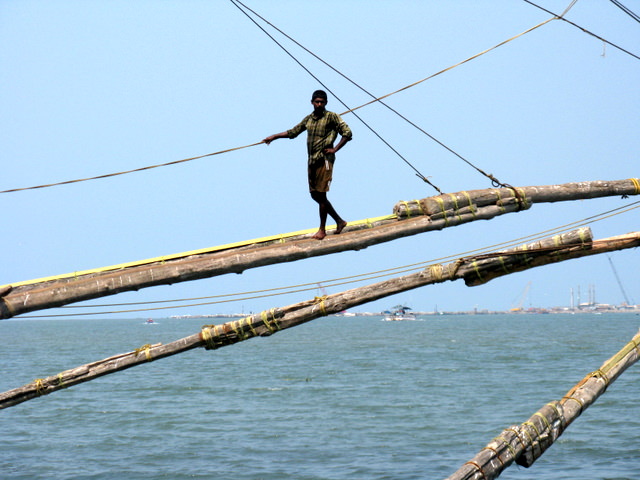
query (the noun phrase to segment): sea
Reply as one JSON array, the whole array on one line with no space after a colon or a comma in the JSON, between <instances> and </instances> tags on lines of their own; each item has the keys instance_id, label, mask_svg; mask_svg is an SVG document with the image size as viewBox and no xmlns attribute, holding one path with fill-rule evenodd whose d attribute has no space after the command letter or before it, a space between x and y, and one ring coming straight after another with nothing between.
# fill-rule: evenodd
<instances>
[{"instance_id":1,"label":"sea","mask_svg":"<svg viewBox=\"0 0 640 480\"><path fill-rule=\"evenodd\" d=\"M72 479L93 480L201 479L242 480L442 479L452 474L508 426L524 422L549 401L560 399L578 382L626 345L640 328L640 315L633 313L576 314L425 315L414 321L386 322L380 316L328 317L280 332L211 351L199 349L151 362L0 410L0 478L4 480ZM226 319L156 318L153 325L142 319L95 319L0 320L0 393L58 372L157 342L166 343L198 332L203 324L223 323ZM512 464L499 478L548 480L577 479L625 480L640 479L640 363L625 371L566 431L530 469Z\"/></svg>"}]
</instances>

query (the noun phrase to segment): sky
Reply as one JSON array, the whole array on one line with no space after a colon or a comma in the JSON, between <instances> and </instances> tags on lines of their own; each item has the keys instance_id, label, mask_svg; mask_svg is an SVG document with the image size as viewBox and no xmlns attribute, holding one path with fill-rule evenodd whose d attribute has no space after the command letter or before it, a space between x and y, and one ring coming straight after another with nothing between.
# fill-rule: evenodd
<instances>
[{"instance_id":1,"label":"sky","mask_svg":"<svg viewBox=\"0 0 640 480\"><path fill-rule=\"evenodd\" d=\"M310 94L322 84L331 91L327 108L338 113L370 100L369 96L267 26L267 30L320 80L314 79L229 1L0 1L0 139L2 162L0 190L54 183L155 165L251 144L294 126L311 111ZM507 184L523 186L639 177L640 60L560 20L554 20L480 57L386 99L386 103L473 164ZM3 224L0 240L0 285L111 265L317 227L317 207L307 193L305 133L294 140L282 140L175 165L115 177L41 189L0 194ZM246 0L246 5L374 95L385 95L461 62L548 19L551 15L523 1L335 1L314 2ZM334 279L450 257L541 232L627 205L639 199L612 198L534 205L530 210L403 239L362 250L267 267L209 279L141 290L89 302L94 304L144 302L224 295L310 283L309 291L238 301L144 312L118 312L136 306L73 309L99 318L246 313L295 303L319 295L318 283L331 294L360 285L331 286ZM629 301L640 304L639 255L636 249L546 266L496 279L484 286L468 287L461 281L424 287L352 309L377 313L401 302L419 311L506 310L515 307L569 306L571 289L585 301L592 287L598 302L621 304L625 299L610 264L614 265ZM329 198L343 218L353 221L390 214L396 201L428 197L437 193L353 114L343 115L355 136L338 154ZM447 150L381 106L372 105L357 111L364 121L443 192L490 188L490 181ZM581 0L564 17L633 54L640 55L640 24L608 0ZM590 224L596 239L638 230L638 210ZM561 14L569 1L539 0L539 6ZM37 314L67 314L70 310L52 309Z\"/></svg>"}]
</instances>

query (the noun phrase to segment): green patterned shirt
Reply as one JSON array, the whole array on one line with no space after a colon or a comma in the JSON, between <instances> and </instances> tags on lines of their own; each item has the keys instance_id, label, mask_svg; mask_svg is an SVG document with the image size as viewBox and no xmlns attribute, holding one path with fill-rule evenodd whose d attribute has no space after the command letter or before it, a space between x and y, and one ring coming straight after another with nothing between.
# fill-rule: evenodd
<instances>
[{"instance_id":1,"label":"green patterned shirt","mask_svg":"<svg viewBox=\"0 0 640 480\"><path fill-rule=\"evenodd\" d=\"M298 125L287 131L288 136L292 139L297 137L301 133L306 130L308 132L307 143L308 159L309 165L316 165L328 159L332 163L335 159L335 154L326 154L322 151L326 148L332 148L338 133L343 137L351 140L352 136L352 132L349 127L338 114L325 110L322 116L318 118L312 113L304 118Z\"/></svg>"}]
</instances>

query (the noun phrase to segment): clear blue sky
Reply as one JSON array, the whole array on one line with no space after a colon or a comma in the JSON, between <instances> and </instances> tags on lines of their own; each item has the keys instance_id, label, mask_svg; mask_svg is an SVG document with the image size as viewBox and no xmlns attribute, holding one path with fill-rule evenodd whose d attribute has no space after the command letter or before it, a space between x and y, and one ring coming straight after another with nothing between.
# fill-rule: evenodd
<instances>
[{"instance_id":1,"label":"clear blue sky","mask_svg":"<svg viewBox=\"0 0 640 480\"><path fill-rule=\"evenodd\" d=\"M153 165L256 142L291 127L310 111L310 93L320 86L228 1L22 1L0 1L0 138L2 161L0 190L57 182ZM480 168L515 186L543 185L588 180L616 180L639 176L640 61L558 19L482 57L388 99L389 104ZM307 193L305 141L302 137L140 173L70 185L1 195L2 220L0 284L122 263L317 226L317 210ZM547 19L549 15L522 1L334 1L316 2L247 0L247 4L322 58L378 96L389 93L466 59ZM635 201L616 198L534 206L531 210L351 252L101 299L98 303L147 301L233 293L327 280L459 254L563 225ZM589 285L595 285L598 302L621 303L623 298L606 256L598 256L515 274L472 289L459 282L427 287L361 307L357 311L380 311L402 301L419 310L509 309L531 281L530 294L523 307L568 305L570 288L581 289L585 301ZM389 214L397 201L431 196L436 193L352 115L344 115L355 137L339 154L330 199L348 221ZM378 105L358 111L373 128L445 192L491 187L489 180ZM571 9L566 18L636 54L640 54L640 24L607 0L581 0ZM224 304L118 316L154 316L257 311L306 299L318 294L310 292ZM370 98L284 39L284 44L350 107L365 103ZM638 251L611 254L630 299L640 302ZM638 210L591 225L596 239L638 230ZM539 0L549 10L562 13L569 1ZM331 95L328 109L339 112L347 110Z\"/></svg>"}]
</instances>

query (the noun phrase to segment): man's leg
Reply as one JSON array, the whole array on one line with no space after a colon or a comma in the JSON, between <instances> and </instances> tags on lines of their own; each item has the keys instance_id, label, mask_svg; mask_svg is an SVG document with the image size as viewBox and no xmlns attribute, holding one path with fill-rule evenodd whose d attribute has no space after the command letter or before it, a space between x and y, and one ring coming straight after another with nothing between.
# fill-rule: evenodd
<instances>
[{"instance_id":1,"label":"man's leg","mask_svg":"<svg viewBox=\"0 0 640 480\"><path fill-rule=\"evenodd\" d=\"M322 239L326 236L326 223L327 215L330 215L336 223L336 234L339 234L347 224L339 215L327 198L326 192L321 192L314 191L310 192L313 199L317 202L319 206L320 226L318 232L311 238Z\"/></svg>"}]
</instances>

